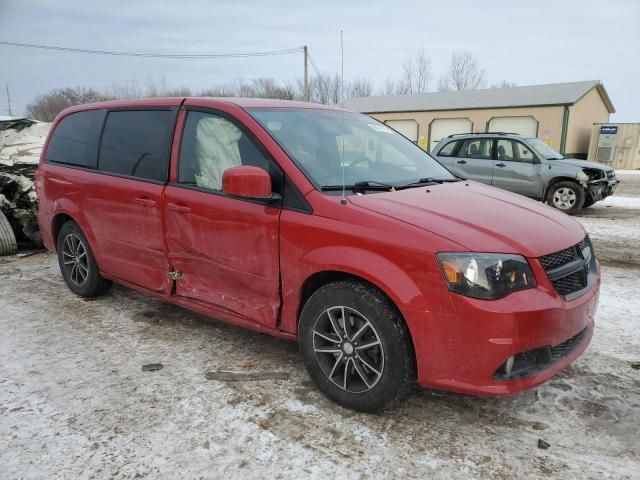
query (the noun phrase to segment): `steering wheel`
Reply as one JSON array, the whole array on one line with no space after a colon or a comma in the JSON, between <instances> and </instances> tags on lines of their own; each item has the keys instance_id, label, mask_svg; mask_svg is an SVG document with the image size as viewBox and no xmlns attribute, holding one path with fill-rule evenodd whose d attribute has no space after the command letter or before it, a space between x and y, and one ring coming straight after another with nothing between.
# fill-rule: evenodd
<instances>
[{"instance_id":1,"label":"steering wheel","mask_svg":"<svg viewBox=\"0 0 640 480\"><path fill-rule=\"evenodd\" d=\"M350 168L355 166L361 163L366 162L370 165L371 163L371 159L366 156L362 155L364 156L361 156L352 161L349 165Z\"/></svg>"}]
</instances>

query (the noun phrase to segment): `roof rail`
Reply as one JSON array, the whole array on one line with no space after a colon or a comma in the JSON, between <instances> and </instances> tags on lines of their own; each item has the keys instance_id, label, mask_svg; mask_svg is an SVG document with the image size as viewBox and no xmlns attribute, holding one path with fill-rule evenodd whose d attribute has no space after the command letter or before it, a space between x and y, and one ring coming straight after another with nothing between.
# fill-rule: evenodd
<instances>
[{"instance_id":1,"label":"roof rail","mask_svg":"<svg viewBox=\"0 0 640 480\"><path fill-rule=\"evenodd\" d=\"M452 134L446 137L447 138L452 138L457 136L476 135L489 135L487 134L494 135L521 135L519 134L514 132L510 132L491 131L487 132L478 132L476 133L472 132L464 133Z\"/></svg>"}]
</instances>

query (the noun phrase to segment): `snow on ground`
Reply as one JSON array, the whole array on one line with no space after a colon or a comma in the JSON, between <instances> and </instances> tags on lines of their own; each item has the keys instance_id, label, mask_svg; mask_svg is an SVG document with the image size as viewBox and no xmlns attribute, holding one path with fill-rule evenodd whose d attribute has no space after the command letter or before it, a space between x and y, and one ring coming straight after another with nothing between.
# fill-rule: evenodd
<instances>
[{"instance_id":1,"label":"snow on ground","mask_svg":"<svg viewBox=\"0 0 640 480\"><path fill-rule=\"evenodd\" d=\"M595 336L584 355L548 383L535 390L508 398L490 399L417 390L401 407L372 416L346 410L325 399L308 379L295 344L233 327L149 298L118 286L105 296L88 302L73 295L63 283L53 254L0 258L0 479L28 478L310 478L327 479L412 478L455 479L492 478L633 479L640 470L640 370L631 369L631 362L640 362L640 228L640 199L612 197L577 216L590 233L602 264L603 282ZM215 369L287 371L290 379L249 382L206 381L205 372ZM163 370L143 373L142 364L163 362ZM548 450L537 449L538 438L552 444Z\"/></svg>"}]
</instances>

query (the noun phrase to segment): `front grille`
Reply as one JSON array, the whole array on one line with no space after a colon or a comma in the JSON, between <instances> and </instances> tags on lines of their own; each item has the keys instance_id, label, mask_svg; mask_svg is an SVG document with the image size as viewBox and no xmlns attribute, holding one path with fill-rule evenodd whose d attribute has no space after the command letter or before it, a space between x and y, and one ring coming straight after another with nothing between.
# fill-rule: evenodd
<instances>
[{"instance_id":1,"label":"front grille","mask_svg":"<svg viewBox=\"0 0 640 480\"><path fill-rule=\"evenodd\" d=\"M558 345L550 348L551 358L552 362L556 362L567 356L577 348L582 342L587 333L587 329L583 329L583 330L573 337Z\"/></svg>"},{"instance_id":2,"label":"front grille","mask_svg":"<svg viewBox=\"0 0 640 480\"><path fill-rule=\"evenodd\" d=\"M569 296L584 289L588 286L590 269L595 268L595 258L592 245L588 236L577 244L571 247L539 258L541 264L545 270L555 289L558 294L564 297Z\"/></svg>"},{"instance_id":3,"label":"front grille","mask_svg":"<svg viewBox=\"0 0 640 480\"><path fill-rule=\"evenodd\" d=\"M564 250L544 256L539 259L542 265L546 271L552 270L558 267L562 266L571 262L577 259L577 253L575 247L571 247Z\"/></svg>"},{"instance_id":4,"label":"front grille","mask_svg":"<svg viewBox=\"0 0 640 480\"><path fill-rule=\"evenodd\" d=\"M574 292L581 290L587 286L587 280L585 272L581 270L559 279L552 282L556 290L560 295L565 296Z\"/></svg>"},{"instance_id":5,"label":"front grille","mask_svg":"<svg viewBox=\"0 0 640 480\"><path fill-rule=\"evenodd\" d=\"M512 380L532 375L550 367L569 355L582 345L589 332L589 326L571 338L555 346L547 346L514 354L511 370L507 370L507 361L503 364L495 371L493 376L497 380Z\"/></svg>"}]
</instances>

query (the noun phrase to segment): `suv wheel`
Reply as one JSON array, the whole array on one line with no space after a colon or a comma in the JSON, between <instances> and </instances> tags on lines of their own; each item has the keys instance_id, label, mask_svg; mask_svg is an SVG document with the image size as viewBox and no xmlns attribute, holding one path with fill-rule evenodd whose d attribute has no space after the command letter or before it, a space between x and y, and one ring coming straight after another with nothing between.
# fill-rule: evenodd
<instances>
[{"instance_id":1,"label":"suv wheel","mask_svg":"<svg viewBox=\"0 0 640 480\"><path fill-rule=\"evenodd\" d=\"M111 287L111 282L101 277L96 261L85 236L77 224L70 221L63 225L58 235L57 244L58 261L62 275L68 287L76 294L83 297L95 297L104 293Z\"/></svg>"},{"instance_id":2,"label":"suv wheel","mask_svg":"<svg viewBox=\"0 0 640 480\"><path fill-rule=\"evenodd\" d=\"M376 411L397 401L406 394L415 380L413 350L407 329L397 310L381 292L371 286L355 281L339 281L320 288L309 299L302 310L299 328L299 343L307 370L320 390L330 398L345 407L364 412Z\"/></svg>"},{"instance_id":3,"label":"suv wheel","mask_svg":"<svg viewBox=\"0 0 640 480\"><path fill-rule=\"evenodd\" d=\"M562 181L553 185L549 190L547 197L547 203L551 206L568 214L574 214L582 208L585 200L585 193L583 188L575 182L569 181Z\"/></svg>"}]
</instances>

